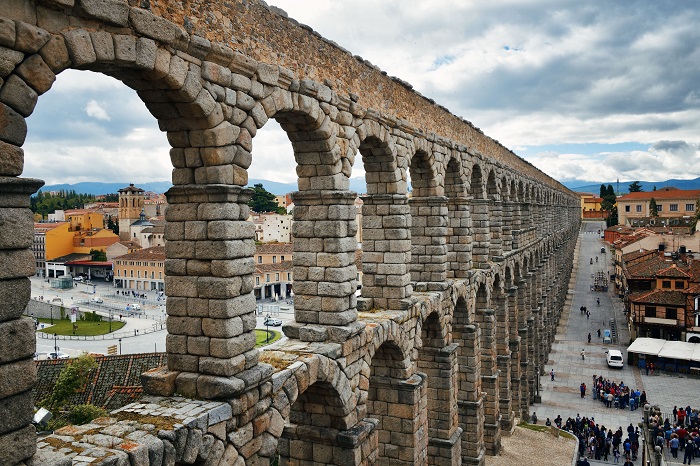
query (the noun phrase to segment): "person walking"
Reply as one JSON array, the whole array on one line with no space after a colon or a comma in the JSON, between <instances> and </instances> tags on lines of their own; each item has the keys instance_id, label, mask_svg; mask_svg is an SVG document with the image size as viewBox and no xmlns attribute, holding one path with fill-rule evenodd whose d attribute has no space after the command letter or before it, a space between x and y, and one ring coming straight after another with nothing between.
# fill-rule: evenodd
<instances>
[{"instance_id":1,"label":"person walking","mask_svg":"<svg viewBox=\"0 0 700 466\"><path fill-rule=\"evenodd\" d=\"M591 334L589 331L588 336L588 342L590 345L591 341Z\"/></svg>"},{"instance_id":2,"label":"person walking","mask_svg":"<svg viewBox=\"0 0 700 466\"><path fill-rule=\"evenodd\" d=\"M582 349L580 354L581 354L582 361L583 360L585 360L585 349Z\"/></svg>"},{"instance_id":3,"label":"person walking","mask_svg":"<svg viewBox=\"0 0 700 466\"><path fill-rule=\"evenodd\" d=\"M671 454L674 459L678 457L678 451L680 442L677 436L674 435L671 439L669 443Z\"/></svg>"},{"instance_id":4,"label":"person walking","mask_svg":"<svg viewBox=\"0 0 700 466\"><path fill-rule=\"evenodd\" d=\"M555 374L553 368L552 368L550 372L551 380L552 381L556 380L555 379Z\"/></svg>"},{"instance_id":5,"label":"person walking","mask_svg":"<svg viewBox=\"0 0 700 466\"><path fill-rule=\"evenodd\" d=\"M683 464L686 464L686 460L688 465L690 465L693 458L694 454L695 445L692 440L688 440L685 446L685 448Z\"/></svg>"}]
</instances>

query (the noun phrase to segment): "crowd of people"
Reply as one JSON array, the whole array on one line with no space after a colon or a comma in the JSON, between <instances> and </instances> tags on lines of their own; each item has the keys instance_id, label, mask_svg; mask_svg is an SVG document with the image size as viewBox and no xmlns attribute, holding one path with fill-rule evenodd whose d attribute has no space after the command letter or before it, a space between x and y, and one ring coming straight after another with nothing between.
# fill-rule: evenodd
<instances>
[{"instance_id":1,"label":"crowd of people","mask_svg":"<svg viewBox=\"0 0 700 466\"><path fill-rule=\"evenodd\" d=\"M662 420L660 415L655 414L650 417L650 429L651 435L654 440L654 445L660 447L661 449L668 448L672 457L677 459L679 455L679 451L683 453L683 464L691 464L693 459L700 458L700 424L698 421L698 409L692 409L688 406L679 408L674 406L672 413L673 417L673 422L668 418Z\"/></svg>"},{"instance_id":2,"label":"crowd of people","mask_svg":"<svg viewBox=\"0 0 700 466\"><path fill-rule=\"evenodd\" d=\"M574 419L570 417L564 422L560 415L554 420L554 424L559 428L573 433L579 441L579 451L582 459L577 463L581 466L588 464L587 458L603 461L612 460L613 464L624 462L623 466L631 465L637 459L639 448L640 435L639 428L630 424L624 432L621 426L614 431L596 423L594 417L581 417L578 413Z\"/></svg>"},{"instance_id":3,"label":"crowd of people","mask_svg":"<svg viewBox=\"0 0 700 466\"><path fill-rule=\"evenodd\" d=\"M613 408L625 409L629 406L630 410L635 410L647 403L647 396L645 391L636 390L624 384L624 382L616 383L601 376L593 375L593 387L592 392L593 396L593 400L599 400L608 408Z\"/></svg>"}]
</instances>

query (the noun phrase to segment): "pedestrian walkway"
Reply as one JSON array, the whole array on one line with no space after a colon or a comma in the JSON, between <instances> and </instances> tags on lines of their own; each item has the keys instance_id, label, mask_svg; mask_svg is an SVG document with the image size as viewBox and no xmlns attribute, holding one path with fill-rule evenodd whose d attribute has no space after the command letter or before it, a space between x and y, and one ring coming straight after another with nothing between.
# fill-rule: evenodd
<instances>
[{"instance_id":1,"label":"pedestrian walkway","mask_svg":"<svg viewBox=\"0 0 700 466\"><path fill-rule=\"evenodd\" d=\"M622 427L624 431L631 422L635 427L642 419L642 410L606 408L602 402L593 399L590 393L594 375L602 376L616 383L623 382L630 387L647 391L648 403L660 405L662 412L670 413L674 405L696 407L699 403L697 396L700 391L700 379L662 373L646 376L636 367L627 364L627 348L630 338L622 303L610 286L607 291L595 291L594 277L613 272L613 254L597 233L605 225L601 222L584 222L575 253L575 265L569 289L569 295L546 366L539 380L541 402L531 406L530 413L536 412L541 424L548 418L553 421L559 414L565 420L569 417L575 418L577 414L594 418L595 422L613 430ZM619 349L626 361L623 369L607 367L606 354L607 349ZM602 337L603 330L614 328L617 332L611 344L603 344ZM666 448L664 454L669 464L682 464L682 458L673 461ZM585 398L581 398L579 389L582 382L588 386ZM590 317L580 312L581 305L587 307ZM553 368L556 380L551 381L550 372ZM582 348L585 352L585 361L581 357ZM597 329L601 329L601 339L597 335ZM589 460L592 464L606 464ZM642 464L639 458L634 464ZM587 343L590 332L591 344ZM601 247L607 251L601 254Z\"/></svg>"}]
</instances>

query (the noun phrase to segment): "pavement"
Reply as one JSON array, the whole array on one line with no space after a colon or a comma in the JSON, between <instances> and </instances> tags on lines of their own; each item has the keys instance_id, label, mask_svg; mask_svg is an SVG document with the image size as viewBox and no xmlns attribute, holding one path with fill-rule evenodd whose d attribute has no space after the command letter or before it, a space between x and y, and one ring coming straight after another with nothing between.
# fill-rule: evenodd
<instances>
[{"instance_id":1,"label":"pavement","mask_svg":"<svg viewBox=\"0 0 700 466\"><path fill-rule=\"evenodd\" d=\"M642 410L607 408L599 400L593 400L590 391L594 375L601 375L616 382L624 381L626 385L646 391L648 402L654 405L659 405L663 413L671 413L673 405L698 407L698 395L700 391L700 379L656 371L654 375L647 375L634 366L627 364L627 347L629 343L629 330L626 324L623 303L614 292L614 287L609 287L607 292L591 290L592 278L598 271L614 273L612 253L602 240L598 231L604 229L604 222L583 222L578 244L568 303L563 312L546 366L544 375L540 376L540 387L541 403L531 405L530 414L536 411L540 424L549 417L552 421L559 415L565 420L578 414L594 418L596 423L615 429L620 426L624 429L631 423L636 426L642 419ZM608 367L605 358L607 349L619 349L626 360L622 369ZM609 329L611 320L616 323L618 338L605 346L597 336L597 329ZM673 460L665 449L666 462L672 464L681 464L683 459ZM581 398L579 387L584 381L588 388L585 398ZM586 306L590 312L590 319L580 313L580 306ZM555 380L551 382L549 372L553 368L555 373ZM580 357L581 349L585 349L585 361ZM586 341L589 331L592 336L591 344ZM600 248L605 246L607 253L601 254ZM634 463L641 464L641 458ZM600 298L600 305L595 304Z\"/></svg>"},{"instance_id":2,"label":"pavement","mask_svg":"<svg viewBox=\"0 0 700 466\"><path fill-rule=\"evenodd\" d=\"M108 347L117 344L118 354L129 354L159 352L164 352L167 333L165 324L166 310L164 302L156 300L156 292L146 292L147 299L139 299L117 295L117 289L107 282L94 281L92 285L80 284L72 289L62 290L50 288L49 284L37 277L31 277L32 298L43 296L45 301L60 297L66 305L78 304L81 310L93 310L107 318L111 308L113 319L118 320L121 312L125 326L111 334L89 339L76 337L58 337L55 342L53 337L43 338L37 333L37 351L40 360L56 348L72 357L76 357L83 353L108 354ZM293 302L289 303L285 301L276 302L269 300L258 301L256 312L257 321L256 328L265 330L264 319L268 314L286 323L294 320L294 309ZM126 310L127 303L139 303L144 311L129 318ZM99 304L88 302L94 296L101 296L104 302ZM287 337L283 336L275 345L282 344ZM268 328L281 332L281 326Z\"/></svg>"}]
</instances>

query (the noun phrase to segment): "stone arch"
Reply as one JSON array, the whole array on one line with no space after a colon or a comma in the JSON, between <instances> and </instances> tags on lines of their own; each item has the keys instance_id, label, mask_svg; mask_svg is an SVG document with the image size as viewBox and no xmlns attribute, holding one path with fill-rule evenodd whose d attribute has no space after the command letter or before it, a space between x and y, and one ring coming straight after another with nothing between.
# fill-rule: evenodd
<instances>
[{"instance_id":1,"label":"stone arch","mask_svg":"<svg viewBox=\"0 0 700 466\"><path fill-rule=\"evenodd\" d=\"M410 235L411 219L406 190L406 181L398 165L397 146L387 128L372 120L365 120L358 130L359 150L361 154L366 174L367 194L362 197L362 260L363 276L362 297L368 308L399 309L401 300L410 296L411 292L409 266L411 259L411 246Z\"/></svg>"},{"instance_id":2,"label":"stone arch","mask_svg":"<svg viewBox=\"0 0 700 466\"><path fill-rule=\"evenodd\" d=\"M269 411L270 419L267 425L266 434L270 443L279 442L277 449L263 445L260 451L260 456L273 456L265 453L277 451L283 462L288 461L305 463L326 462L328 454L341 455L349 448L341 441L349 429L358 427L355 395L350 388L351 384L342 370L338 367L337 362L322 355L312 354L301 358L277 375L280 390L272 394L272 407Z\"/></svg>"},{"instance_id":3,"label":"stone arch","mask_svg":"<svg viewBox=\"0 0 700 466\"><path fill-rule=\"evenodd\" d=\"M447 198L448 216L447 243L447 258L448 262L447 273L447 278L467 278L472 267L471 224L471 218L468 194L468 188L457 151L453 153L446 166L445 177L445 194Z\"/></svg>"},{"instance_id":4,"label":"stone arch","mask_svg":"<svg viewBox=\"0 0 700 466\"><path fill-rule=\"evenodd\" d=\"M451 332L449 322L436 311L430 313L419 326L421 334L420 343L416 360L418 372L427 375L426 382L427 394L426 398L428 441L428 464L434 464L435 458L442 457L443 461L447 458L459 459L460 444L457 440L459 436L457 400L457 381L455 376L457 372L456 344L450 344Z\"/></svg>"},{"instance_id":5,"label":"stone arch","mask_svg":"<svg viewBox=\"0 0 700 466\"><path fill-rule=\"evenodd\" d=\"M427 437L417 435L417 426L424 423L426 413L417 411L415 407L425 402L426 392L425 376L421 374L411 374L412 370L409 358L396 341L387 338L374 350L371 357L369 382L367 398L367 416L377 420L376 428L378 444L377 457L377 464L383 465L398 464L419 464L425 462Z\"/></svg>"},{"instance_id":6,"label":"stone arch","mask_svg":"<svg viewBox=\"0 0 700 466\"><path fill-rule=\"evenodd\" d=\"M412 196L409 202L411 213L411 281L416 283L415 287L417 291L425 291L429 289L445 289L445 282L447 275L447 247L446 242L448 215L447 200L443 195L443 188L438 181L437 169L430 143L422 139L415 139L413 143L414 153L410 163L411 184L413 188Z\"/></svg>"}]
</instances>

